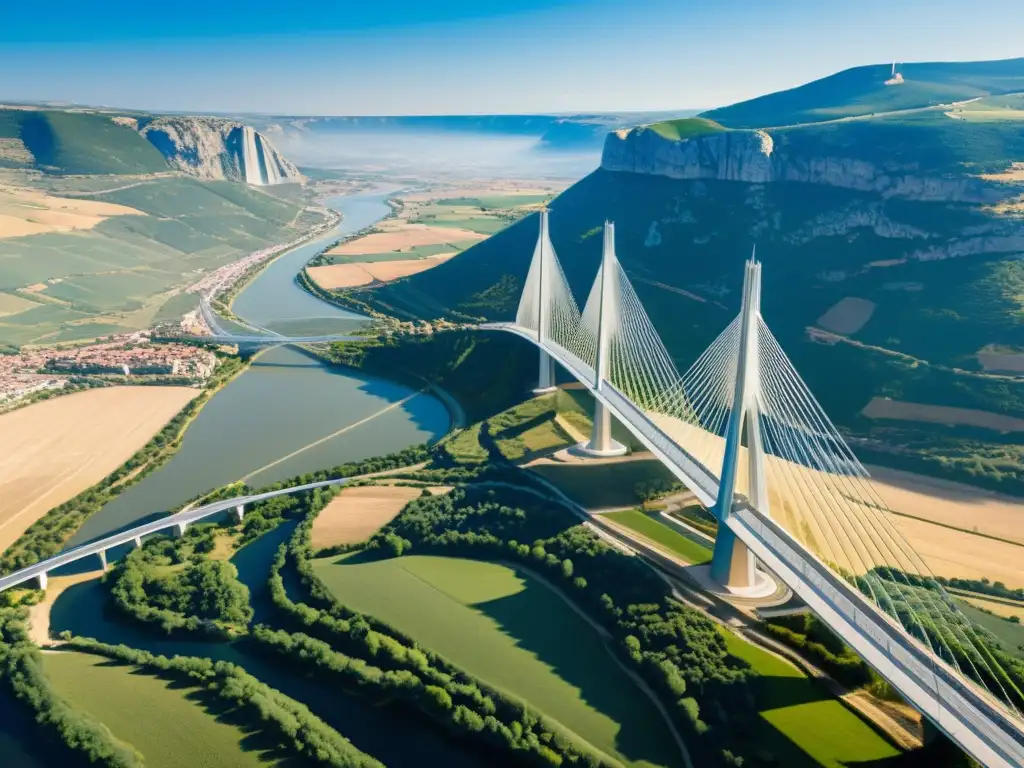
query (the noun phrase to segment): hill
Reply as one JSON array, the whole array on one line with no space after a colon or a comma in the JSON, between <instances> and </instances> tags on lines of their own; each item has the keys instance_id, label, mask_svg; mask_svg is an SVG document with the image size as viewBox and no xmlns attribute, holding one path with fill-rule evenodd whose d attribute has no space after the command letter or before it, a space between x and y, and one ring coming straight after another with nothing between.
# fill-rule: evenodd
<instances>
[{"instance_id":1,"label":"hill","mask_svg":"<svg viewBox=\"0 0 1024 768\"><path fill-rule=\"evenodd\" d=\"M891 64L873 65L851 68L804 85L702 113L701 117L710 119L732 128L756 128L797 124L931 106L1024 90L1024 58L995 61L898 64L896 69L902 76L902 84L886 85L892 74Z\"/></svg>"},{"instance_id":2,"label":"hill","mask_svg":"<svg viewBox=\"0 0 1024 768\"><path fill-rule=\"evenodd\" d=\"M705 121L670 121L608 135L600 168L555 199L550 206L552 239L578 301L583 301L598 266L603 221L615 220L618 255L679 368L685 369L737 312L742 265L754 243L764 263L763 315L831 416L851 433L863 458L1024 493L1024 455L1013 432L981 428L975 415L926 419L907 410L905 419L870 418L861 412L873 398L988 412L996 418L1024 417L1024 384L1002 372L1024 372L1024 203L1024 186L1018 163L1024 161L1024 99L1008 94L967 104L845 121L762 130L725 129ZM358 291L355 297L388 311L418 316L510 318L514 312L536 236L536 218L530 216L427 273L380 288Z\"/></svg>"},{"instance_id":3,"label":"hill","mask_svg":"<svg viewBox=\"0 0 1024 768\"><path fill-rule=\"evenodd\" d=\"M306 201L295 181L302 180L296 169L250 126L218 118L168 117L84 108L0 107L0 348L83 340L151 327L155 322L173 319L193 308L194 299L180 292L204 273L273 244L288 242L321 221L320 215L303 211ZM279 183L272 195L253 189Z\"/></svg>"},{"instance_id":4,"label":"hill","mask_svg":"<svg viewBox=\"0 0 1024 768\"><path fill-rule=\"evenodd\" d=\"M71 174L137 174L165 172L170 169L161 154L154 146L127 124L115 122L110 114L48 110L0 108L0 168L33 168L48 172Z\"/></svg>"}]
</instances>

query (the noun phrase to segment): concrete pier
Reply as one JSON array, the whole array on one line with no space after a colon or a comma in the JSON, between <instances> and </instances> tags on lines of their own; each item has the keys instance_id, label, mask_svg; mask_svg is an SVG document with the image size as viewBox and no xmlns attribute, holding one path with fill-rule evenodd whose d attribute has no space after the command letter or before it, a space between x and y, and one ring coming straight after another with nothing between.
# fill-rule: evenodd
<instances>
[{"instance_id":1,"label":"concrete pier","mask_svg":"<svg viewBox=\"0 0 1024 768\"><path fill-rule=\"evenodd\" d=\"M242 523L244 519L244 505L239 504L234 509L234 516L238 524Z\"/></svg>"},{"instance_id":2,"label":"concrete pier","mask_svg":"<svg viewBox=\"0 0 1024 768\"><path fill-rule=\"evenodd\" d=\"M538 382L537 387L533 389L533 395L539 395L546 394L555 391L555 370L554 361L548 353L540 349L539 356L539 365Z\"/></svg>"},{"instance_id":3,"label":"concrete pier","mask_svg":"<svg viewBox=\"0 0 1024 768\"><path fill-rule=\"evenodd\" d=\"M611 414L602 402L595 400L594 420L590 441L578 445L578 450L585 455L596 457L612 457L625 455L628 451L627 447L613 439L611 433Z\"/></svg>"},{"instance_id":4,"label":"concrete pier","mask_svg":"<svg viewBox=\"0 0 1024 768\"><path fill-rule=\"evenodd\" d=\"M174 525L173 530L173 535L176 537L183 537L187 530L188 524L185 522L181 522Z\"/></svg>"},{"instance_id":5,"label":"concrete pier","mask_svg":"<svg viewBox=\"0 0 1024 768\"><path fill-rule=\"evenodd\" d=\"M41 590L46 590L48 585L48 577L46 572L42 572L36 576L37 588Z\"/></svg>"}]
</instances>

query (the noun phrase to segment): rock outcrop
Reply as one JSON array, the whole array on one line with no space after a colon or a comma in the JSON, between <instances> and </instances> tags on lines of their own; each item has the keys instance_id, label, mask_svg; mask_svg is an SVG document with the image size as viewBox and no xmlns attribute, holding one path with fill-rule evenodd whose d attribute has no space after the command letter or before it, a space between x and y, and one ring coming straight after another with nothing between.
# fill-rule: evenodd
<instances>
[{"instance_id":1,"label":"rock outcrop","mask_svg":"<svg viewBox=\"0 0 1024 768\"><path fill-rule=\"evenodd\" d=\"M258 186L301 182L303 178L296 167L279 153L265 137L250 127L236 121L209 117L160 117L142 126L139 130L165 157L172 166L178 170L203 179L239 181Z\"/></svg>"},{"instance_id":2,"label":"rock outcrop","mask_svg":"<svg viewBox=\"0 0 1024 768\"><path fill-rule=\"evenodd\" d=\"M914 200L972 203L994 203L1006 195L984 180L966 175L938 176L922 175L913 163L887 162L881 163L855 157L823 156L807 151L791 132L782 143L772 130L732 130L681 140L665 138L650 128L642 127L610 134L606 138L601 165L602 169L685 179L711 179L752 183L801 182L876 193L885 198L894 197Z\"/></svg>"}]
</instances>

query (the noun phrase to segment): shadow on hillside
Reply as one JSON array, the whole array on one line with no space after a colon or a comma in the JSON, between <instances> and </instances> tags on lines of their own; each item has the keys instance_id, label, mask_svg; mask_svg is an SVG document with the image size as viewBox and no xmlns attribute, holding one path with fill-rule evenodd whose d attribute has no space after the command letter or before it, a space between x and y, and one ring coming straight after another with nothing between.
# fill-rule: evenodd
<instances>
[{"instance_id":1,"label":"shadow on hillside","mask_svg":"<svg viewBox=\"0 0 1024 768\"><path fill-rule=\"evenodd\" d=\"M646 760L656 765L681 765L681 758L662 718L653 705L620 668L604 645L596 630L590 626L549 589L532 578L525 577L525 589L512 595L472 606L495 621L503 632L513 639L519 647L532 653L565 681L579 689L583 701L621 725L615 740L615 748L630 761ZM629 687L634 689L633 695L624 695ZM550 712L551 717L558 717L558 712Z\"/></svg>"}]
</instances>

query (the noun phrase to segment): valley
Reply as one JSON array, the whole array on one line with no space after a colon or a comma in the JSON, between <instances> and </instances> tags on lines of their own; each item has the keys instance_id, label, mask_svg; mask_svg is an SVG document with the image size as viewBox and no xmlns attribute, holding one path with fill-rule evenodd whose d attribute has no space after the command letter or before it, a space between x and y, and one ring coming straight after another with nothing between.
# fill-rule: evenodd
<instances>
[{"instance_id":1,"label":"valley","mask_svg":"<svg viewBox=\"0 0 1024 768\"><path fill-rule=\"evenodd\" d=\"M964 765L993 728L1015 749L1012 707L1024 706L1024 469L1019 276L1024 234L1020 217L1024 61L924 64L859 67L801 87L705 112L399 117L194 116L39 105L0 108L0 373L7 412L0 421L0 575L16 574L0 593L0 746L13 768L150 765L499 766L798 767ZM138 526L214 501L228 512L153 534ZM765 277L752 291L738 280L754 247ZM265 338L213 344L216 322ZM277 336L351 335L334 343L283 344ZM71 550L126 531L107 551ZM728 431L734 396L748 417ZM82 558L55 568L58 551Z\"/></svg>"}]
</instances>

